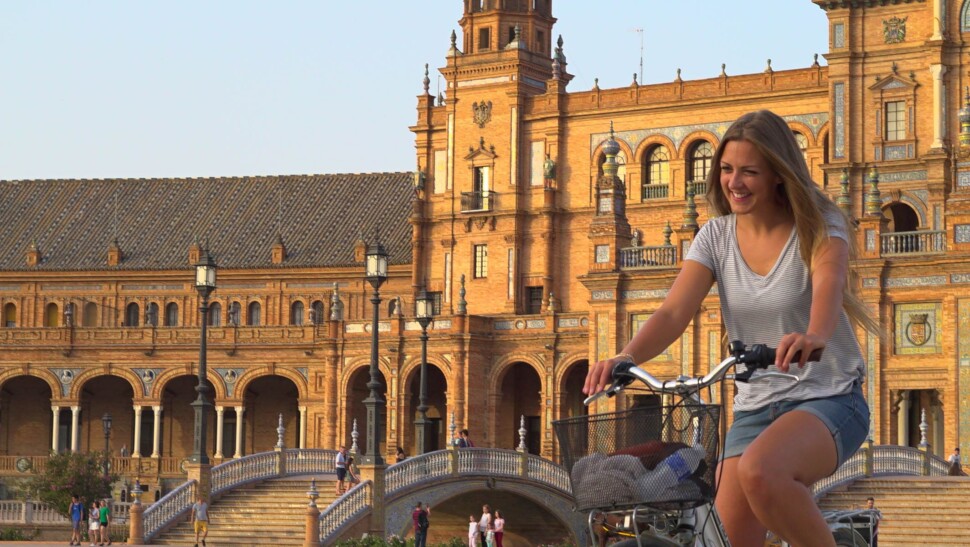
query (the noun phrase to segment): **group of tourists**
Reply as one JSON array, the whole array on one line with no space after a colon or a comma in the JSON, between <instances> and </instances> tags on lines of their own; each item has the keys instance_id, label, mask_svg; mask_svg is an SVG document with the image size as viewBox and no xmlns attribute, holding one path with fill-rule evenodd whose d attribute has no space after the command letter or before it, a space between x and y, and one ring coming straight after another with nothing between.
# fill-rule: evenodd
<instances>
[{"instance_id":1,"label":"group of tourists","mask_svg":"<svg viewBox=\"0 0 970 547\"><path fill-rule=\"evenodd\" d=\"M482 508L482 515L476 520L475 515L469 515L468 543L469 547L502 547L504 534L505 520L500 510L496 509L493 514L490 505L486 504ZM464 431L466 435L468 431Z\"/></svg>"},{"instance_id":2,"label":"group of tourists","mask_svg":"<svg viewBox=\"0 0 970 547\"><path fill-rule=\"evenodd\" d=\"M336 495L339 496L346 492L351 487L357 484L361 481L359 472L354 462L354 458L348 454L346 447L341 445L335 458L335 470L337 478L336 489Z\"/></svg>"},{"instance_id":3,"label":"group of tourists","mask_svg":"<svg viewBox=\"0 0 970 547\"><path fill-rule=\"evenodd\" d=\"M88 538L90 546L100 545L98 546L111 545L109 526L111 516L109 500L94 501L87 507L78 495L74 494L69 508L69 512L72 524L72 535L69 545L81 545L83 538L83 522L88 521Z\"/></svg>"}]
</instances>

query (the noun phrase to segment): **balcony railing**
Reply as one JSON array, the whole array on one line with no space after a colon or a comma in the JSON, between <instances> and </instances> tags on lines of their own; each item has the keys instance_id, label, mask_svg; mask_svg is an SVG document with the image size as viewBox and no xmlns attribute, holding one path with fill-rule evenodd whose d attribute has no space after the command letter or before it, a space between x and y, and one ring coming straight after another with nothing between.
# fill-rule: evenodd
<instances>
[{"instance_id":1,"label":"balcony railing","mask_svg":"<svg viewBox=\"0 0 970 547\"><path fill-rule=\"evenodd\" d=\"M912 232L895 232L881 235L880 252L881 256L890 256L924 254L944 253L946 249L946 231L914 231Z\"/></svg>"},{"instance_id":2,"label":"balcony railing","mask_svg":"<svg viewBox=\"0 0 970 547\"><path fill-rule=\"evenodd\" d=\"M478 191L476 192L465 192L461 193L461 212L467 212L492 211L496 204L497 193L489 191Z\"/></svg>"},{"instance_id":3,"label":"balcony railing","mask_svg":"<svg viewBox=\"0 0 970 547\"><path fill-rule=\"evenodd\" d=\"M620 249L619 260L619 266L623 269L643 269L669 267L675 266L677 262L677 248L674 246L668 246L653 246L631 247Z\"/></svg>"},{"instance_id":4,"label":"balcony railing","mask_svg":"<svg viewBox=\"0 0 970 547\"><path fill-rule=\"evenodd\" d=\"M692 191L695 198L705 195L707 190L707 181L696 181L694 182L689 182L685 185L688 192Z\"/></svg>"},{"instance_id":5,"label":"balcony railing","mask_svg":"<svg viewBox=\"0 0 970 547\"><path fill-rule=\"evenodd\" d=\"M642 186L642 200L663 199L667 198L669 193L668 189L668 185L662 184L648 184Z\"/></svg>"}]
</instances>

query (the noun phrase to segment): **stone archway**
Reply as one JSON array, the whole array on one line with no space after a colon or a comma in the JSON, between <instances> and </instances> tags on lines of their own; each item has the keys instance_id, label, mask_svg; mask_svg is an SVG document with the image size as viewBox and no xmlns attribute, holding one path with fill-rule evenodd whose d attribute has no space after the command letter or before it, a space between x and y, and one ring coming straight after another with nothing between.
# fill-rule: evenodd
<instances>
[{"instance_id":1,"label":"stone archway","mask_svg":"<svg viewBox=\"0 0 970 547\"><path fill-rule=\"evenodd\" d=\"M432 421L427 434L427 443L426 452L434 451L445 448L448 442L447 421L446 415L447 411L447 380L443 372L435 365L429 362L427 366L427 418ZM418 410L420 390L420 366L415 366L405 381L406 388L401 417L402 422L399 440L409 455L419 454L416 438L417 437L415 421L418 416Z\"/></svg>"},{"instance_id":2,"label":"stone archway","mask_svg":"<svg viewBox=\"0 0 970 547\"><path fill-rule=\"evenodd\" d=\"M367 410L363 401L369 397L370 391L366 384L370 381L369 367L363 366L351 373L346 389L344 410L345 414L345 438L337 440L337 444L351 448L353 423L356 418L358 435L358 454L365 454L367 443ZM381 385L378 393L387 401L387 381L382 372L378 369L378 379ZM385 425L385 430L389 431L387 420L386 406L381 420ZM385 442L378 449L381 453L386 455L387 436Z\"/></svg>"},{"instance_id":3,"label":"stone archway","mask_svg":"<svg viewBox=\"0 0 970 547\"><path fill-rule=\"evenodd\" d=\"M79 450L84 451L105 451L105 435L102 418L106 414L110 414L112 419L108 448L111 455L118 455L123 447L130 452L134 442L134 414L133 403L134 393L131 385L126 379L110 375L101 375L88 378L80 388L80 407Z\"/></svg>"},{"instance_id":4,"label":"stone archway","mask_svg":"<svg viewBox=\"0 0 970 547\"><path fill-rule=\"evenodd\" d=\"M53 424L50 386L42 379L31 376L17 376L4 381L0 395L0 431L4 432L0 437L0 454L23 456L43 456L49 454L52 446ZM70 446L67 432L62 430L59 436L59 444L66 442ZM66 424L70 426L70 413L68 409L66 422L62 413L60 423L61 429Z\"/></svg>"},{"instance_id":5,"label":"stone archway","mask_svg":"<svg viewBox=\"0 0 970 547\"><path fill-rule=\"evenodd\" d=\"M519 431L522 417L525 418L526 439L525 439L527 452L534 454L541 454L544 430L542 419L541 380L535 369L526 362L515 362L506 367L499 383L500 389L495 395L496 403L493 408L495 424L492 445L497 448L516 448L520 443Z\"/></svg>"},{"instance_id":6,"label":"stone archway","mask_svg":"<svg viewBox=\"0 0 970 547\"><path fill-rule=\"evenodd\" d=\"M160 430L160 455L166 457L185 458L191 455L194 449L194 433L195 411L191 404L198 396L196 389L198 382L197 376L181 375L169 379L165 384L161 394L162 406L161 422L158 426ZM211 457L215 452L215 431L216 415L214 406L210 406L206 418L206 453ZM210 383L209 398L215 392ZM145 429L142 430L143 440L146 435Z\"/></svg>"},{"instance_id":7,"label":"stone archway","mask_svg":"<svg viewBox=\"0 0 970 547\"><path fill-rule=\"evenodd\" d=\"M245 423L247 454L274 450L278 440L279 417L282 413L284 430L284 447L291 448L298 446L300 429L303 425L299 418L299 391L295 383L286 377L275 375L270 375L254 379L248 385L243 396L245 409L244 414L247 418Z\"/></svg>"}]
</instances>

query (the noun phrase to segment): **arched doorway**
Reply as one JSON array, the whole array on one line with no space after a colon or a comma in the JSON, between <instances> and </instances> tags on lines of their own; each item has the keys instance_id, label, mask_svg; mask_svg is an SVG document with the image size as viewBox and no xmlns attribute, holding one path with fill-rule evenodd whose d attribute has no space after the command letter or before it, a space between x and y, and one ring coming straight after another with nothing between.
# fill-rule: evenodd
<instances>
[{"instance_id":1,"label":"arched doorway","mask_svg":"<svg viewBox=\"0 0 970 547\"><path fill-rule=\"evenodd\" d=\"M169 380L165 385L162 394L162 405L163 409L160 430L160 455L182 459L191 456L194 446L195 408L190 405L198 396L196 389L199 377L191 375L182 375ZM206 418L206 454L211 458L215 451L215 429L216 417L214 406L209 406ZM143 421L142 434L144 440L151 428ZM214 391L210 381L207 393L211 404Z\"/></svg>"},{"instance_id":2,"label":"arched doorway","mask_svg":"<svg viewBox=\"0 0 970 547\"><path fill-rule=\"evenodd\" d=\"M250 454L259 452L270 451L277 445L278 436L279 417L282 413L284 432L283 442L286 448L296 448L299 443L299 432L303 425L299 421L299 391L294 382L286 377L274 375L255 378L247 387L244 394L245 416L248 418L245 423L248 450Z\"/></svg>"},{"instance_id":3,"label":"arched doorway","mask_svg":"<svg viewBox=\"0 0 970 547\"><path fill-rule=\"evenodd\" d=\"M3 433L0 437L0 455L42 456L50 453L52 445L53 423L51 411L51 390L48 384L39 378L28 376L17 376L6 381L0 390L0 429ZM59 450L69 445L70 429L64 430L65 425L70 428L70 409L65 423L63 412L60 417Z\"/></svg>"},{"instance_id":4,"label":"arched doorway","mask_svg":"<svg viewBox=\"0 0 970 547\"><path fill-rule=\"evenodd\" d=\"M359 454L365 454L367 443L367 411L363 401L369 396L370 391L366 384L370 381L369 366L363 366L354 371L351 375L347 387L344 437L338 439L337 444L351 448L352 439L351 435L354 419L357 419L357 429L359 436L357 441ZM378 379L381 384L379 391L380 395L386 401L387 382L382 372L378 371ZM385 424L385 431L389 430L386 418L386 405L385 410L381 417L381 422ZM385 441L378 449L383 454L387 455L386 444L387 435Z\"/></svg>"},{"instance_id":5,"label":"arched doorway","mask_svg":"<svg viewBox=\"0 0 970 547\"><path fill-rule=\"evenodd\" d=\"M110 436L107 440L108 450L111 455L118 455L124 446L130 453L134 438L134 427L133 390L131 384L122 377L107 375L101 375L89 379L83 384L80 394L80 435L79 450L84 451L105 451L106 441L102 418L106 414L110 414L112 418Z\"/></svg>"},{"instance_id":6,"label":"arched doorway","mask_svg":"<svg viewBox=\"0 0 970 547\"><path fill-rule=\"evenodd\" d=\"M587 408L583 403L586 396L582 391L589 368L589 361L584 359L569 365L566 373L563 377L562 384L559 391L560 401L560 418L565 418L584 415L588 414Z\"/></svg>"},{"instance_id":7,"label":"arched doorway","mask_svg":"<svg viewBox=\"0 0 970 547\"><path fill-rule=\"evenodd\" d=\"M497 448L516 448L520 443L519 427L524 416L526 433L525 440L527 452L534 454L541 454L543 430L541 417L542 413L541 396L541 381L538 374L532 366L523 362L516 362L506 369L500 383L500 391L497 395L497 404L495 408L495 435L492 445Z\"/></svg>"},{"instance_id":8,"label":"arched doorway","mask_svg":"<svg viewBox=\"0 0 970 547\"><path fill-rule=\"evenodd\" d=\"M426 442L425 453L445 448L448 441L446 412L447 406L446 394L447 390L447 381L441 370L429 362L426 369L427 375L427 387L426 392L428 409L426 414L431 423L426 434ZM406 382L407 387L403 410L400 442L410 456L421 453L417 445L417 427L414 422L418 417L418 412L420 389L420 366L414 368Z\"/></svg>"},{"instance_id":9,"label":"arched doorway","mask_svg":"<svg viewBox=\"0 0 970 547\"><path fill-rule=\"evenodd\" d=\"M919 226L919 217L915 210L907 204L900 202L893 202L884 209L884 214L888 220L888 230L891 232L909 232L916 231Z\"/></svg>"}]
</instances>

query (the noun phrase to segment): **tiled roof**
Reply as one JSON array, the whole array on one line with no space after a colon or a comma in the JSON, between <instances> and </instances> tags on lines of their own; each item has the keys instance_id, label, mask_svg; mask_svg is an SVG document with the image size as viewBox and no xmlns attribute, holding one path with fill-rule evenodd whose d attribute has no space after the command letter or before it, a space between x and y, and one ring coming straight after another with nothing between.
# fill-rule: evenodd
<instances>
[{"instance_id":1,"label":"tiled roof","mask_svg":"<svg viewBox=\"0 0 970 547\"><path fill-rule=\"evenodd\" d=\"M151 270L188 268L188 249L193 242L206 240L218 266L227 268L302 267L354 266L353 247L357 239L372 240L377 226L392 264L411 263L411 229L408 221L413 193L411 173L378 173L370 174L269 176L229 178L0 181L0 271L48 270ZM271 249L280 231L287 251L287 260L277 267L271 263ZM115 236L124 256L118 267L107 267L108 248ZM41 254L41 262L35 269L27 266L25 255L34 241Z\"/></svg>"}]
</instances>

